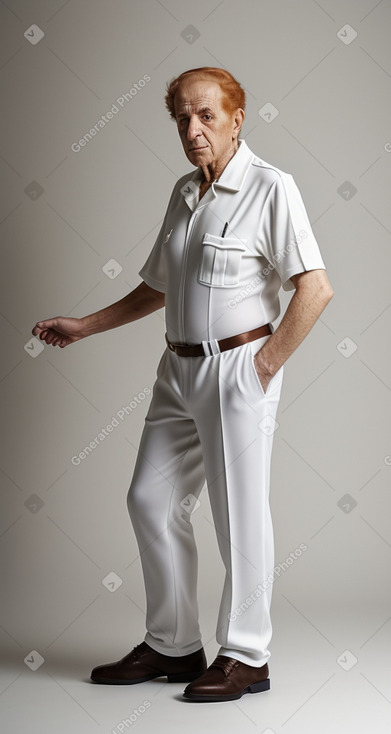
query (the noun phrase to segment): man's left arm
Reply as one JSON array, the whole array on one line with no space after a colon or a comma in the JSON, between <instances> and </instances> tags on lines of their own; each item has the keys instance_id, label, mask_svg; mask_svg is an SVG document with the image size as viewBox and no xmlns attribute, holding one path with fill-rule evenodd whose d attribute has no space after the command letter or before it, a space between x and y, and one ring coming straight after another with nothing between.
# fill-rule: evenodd
<instances>
[{"instance_id":1,"label":"man's left arm","mask_svg":"<svg viewBox=\"0 0 391 734\"><path fill-rule=\"evenodd\" d=\"M258 376L262 386L265 392L270 381L276 372L287 360L305 338L334 294L325 269L315 269L295 274L290 278L294 285L295 291L279 325L261 349L255 354L254 361Z\"/></svg>"}]
</instances>

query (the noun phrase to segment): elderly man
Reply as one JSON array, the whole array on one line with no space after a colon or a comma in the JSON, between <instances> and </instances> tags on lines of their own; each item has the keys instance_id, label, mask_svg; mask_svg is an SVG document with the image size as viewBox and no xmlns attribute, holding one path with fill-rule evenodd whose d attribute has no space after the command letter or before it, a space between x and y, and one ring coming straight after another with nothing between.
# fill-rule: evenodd
<instances>
[{"instance_id":1,"label":"elderly man","mask_svg":"<svg viewBox=\"0 0 391 734\"><path fill-rule=\"evenodd\" d=\"M270 689L268 661L272 628L270 614L274 561L273 532L269 501L271 451L285 362L304 339L334 294L301 197L293 177L256 156L239 136L245 116L245 91L226 70L207 67L186 71L168 85L165 99L171 118L175 119L185 154L196 170L180 178L174 187L158 237L140 273L143 282L122 300L82 319L56 318L38 322L32 331L48 344L64 347L78 339L131 322L165 306L167 347L161 356L128 496L128 508L139 547L147 598L146 639L118 662L95 667L90 676L93 682L111 684L134 684L165 675L169 681L187 681L184 697L192 701L224 701ZM216 659L207 667L198 621L197 586L197 553L190 517L206 479L219 549L226 570L216 635L220 647ZM296 289L277 330L271 324L280 314L278 291Z\"/></svg>"}]
</instances>

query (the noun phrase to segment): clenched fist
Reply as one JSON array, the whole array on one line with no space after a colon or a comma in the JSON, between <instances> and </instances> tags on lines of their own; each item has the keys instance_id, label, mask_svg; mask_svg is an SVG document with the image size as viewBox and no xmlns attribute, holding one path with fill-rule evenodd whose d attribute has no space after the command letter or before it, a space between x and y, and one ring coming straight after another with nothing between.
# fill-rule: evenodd
<instances>
[{"instance_id":1,"label":"clenched fist","mask_svg":"<svg viewBox=\"0 0 391 734\"><path fill-rule=\"evenodd\" d=\"M88 335L83 330L82 320L77 318L57 317L37 322L32 330L32 334L38 337L49 345L56 346L63 348L76 341Z\"/></svg>"}]
</instances>

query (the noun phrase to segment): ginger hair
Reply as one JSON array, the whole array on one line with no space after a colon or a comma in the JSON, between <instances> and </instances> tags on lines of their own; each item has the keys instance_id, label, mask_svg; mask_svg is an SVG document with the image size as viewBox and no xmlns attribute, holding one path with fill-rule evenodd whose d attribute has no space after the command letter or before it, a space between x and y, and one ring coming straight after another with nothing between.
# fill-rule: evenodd
<instances>
[{"instance_id":1,"label":"ginger hair","mask_svg":"<svg viewBox=\"0 0 391 734\"><path fill-rule=\"evenodd\" d=\"M245 111L246 98L245 91L236 79L225 69L213 67L200 67L185 71L177 77L166 84L165 105L170 115L171 119L176 120L175 105L175 95L182 80L186 79L190 75L195 75L197 80L206 81L212 81L218 83L222 91L222 105L227 114L232 114L236 109L241 108Z\"/></svg>"}]
</instances>

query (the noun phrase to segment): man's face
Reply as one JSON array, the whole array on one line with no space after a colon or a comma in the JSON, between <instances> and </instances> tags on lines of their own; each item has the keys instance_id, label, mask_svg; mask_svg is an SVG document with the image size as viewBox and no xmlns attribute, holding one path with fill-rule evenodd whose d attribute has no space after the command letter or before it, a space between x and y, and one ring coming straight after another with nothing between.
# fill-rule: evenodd
<instances>
[{"instance_id":1,"label":"man's face","mask_svg":"<svg viewBox=\"0 0 391 734\"><path fill-rule=\"evenodd\" d=\"M235 122L235 114L228 115L222 105L223 93L218 83L210 81L198 81L193 77L180 83L175 96L175 105L176 119L178 130L186 156L193 165L202 168L223 159L232 149L240 128Z\"/></svg>"}]
</instances>

